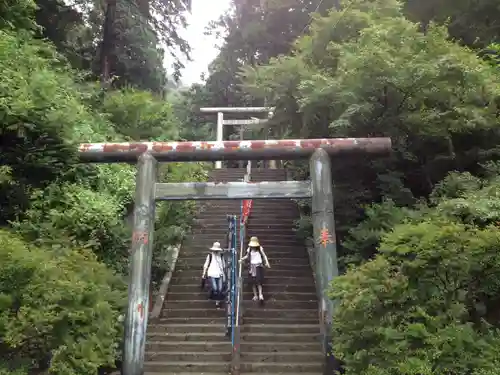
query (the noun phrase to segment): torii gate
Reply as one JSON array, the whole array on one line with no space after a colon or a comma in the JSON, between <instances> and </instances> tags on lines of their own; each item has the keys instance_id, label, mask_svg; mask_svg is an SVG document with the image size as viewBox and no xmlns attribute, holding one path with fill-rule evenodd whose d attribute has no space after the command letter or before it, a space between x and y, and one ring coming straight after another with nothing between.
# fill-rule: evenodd
<instances>
[{"instance_id":1,"label":"torii gate","mask_svg":"<svg viewBox=\"0 0 500 375\"><path fill-rule=\"evenodd\" d=\"M143 375L145 345L148 317L149 295L156 201L173 200L295 198L312 198L312 215L315 244L315 273L319 302L319 310L324 343L323 350L328 356L331 339L331 323L333 304L326 294L327 285L338 273L333 204L333 194L330 156L340 157L355 153L385 154L390 152L392 141L388 138L344 138L338 139L268 140L209 142L150 142L128 143L89 143L79 145L79 157L81 162L92 163L137 163L135 201L130 259L130 271L127 312L125 322L125 333L122 375ZM199 161L298 159L310 156L310 181L289 181L252 183L242 182L214 183L157 183L157 162Z\"/></svg>"},{"instance_id":2,"label":"torii gate","mask_svg":"<svg viewBox=\"0 0 500 375\"><path fill-rule=\"evenodd\" d=\"M243 136L244 126L259 125L265 124L273 117L275 107L202 107L199 112L206 113L217 113L216 142L222 142L224 137L224 126L232 125L233 126L240 126L239 132L240 134L240 141L243 141ZM246 119L224 119L224 113L237 113L241 114L256 113L267 113L267 119L260 119L256 118ZM222 168L222 161L215 161L215 168L218 169Z\"/></svg>"}]
</instances>

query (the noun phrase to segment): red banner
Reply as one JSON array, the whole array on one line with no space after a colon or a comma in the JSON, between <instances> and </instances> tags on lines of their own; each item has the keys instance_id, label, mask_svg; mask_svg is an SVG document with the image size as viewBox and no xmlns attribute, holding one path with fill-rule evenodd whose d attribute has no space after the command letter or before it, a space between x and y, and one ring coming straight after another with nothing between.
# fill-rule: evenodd
<instances>
[{"instance_id":1,"label":"red banner","mask_svg":"<svg viewBox=\"0 0 500 375\"><path fill-rule=\"evenodd\" d=\"M250 215L253 202L252 200L244 200L243 202L242 219L242 223L246 224L247 220Z\"/></svg>"}]
</instances>

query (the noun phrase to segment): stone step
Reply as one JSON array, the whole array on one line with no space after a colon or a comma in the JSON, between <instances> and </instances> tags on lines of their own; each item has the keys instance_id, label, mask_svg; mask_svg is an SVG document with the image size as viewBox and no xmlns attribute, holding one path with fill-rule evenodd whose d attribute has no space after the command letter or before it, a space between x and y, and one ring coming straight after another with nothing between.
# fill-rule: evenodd
<instances>
[{"instance_id":1,"label":"stone step","mask_svg":"<svg viewBox=\"0 0 500 375\"><path fill-rule=\"evenodd\" d=\"M198 361L215 362L222 362L229 363L231 360L231 351L219 352L191 352L181 351L175 350L177 351L150 351L146 353L145 357L145 361L149 361L154 362L154 361L169 362L194 362Z\"/></svg>"},{"instance_id":2,"label":"stone step","mask_svg":"<svg viewBox=\"0 0 500 375\"><path fill-rule=\"evenodd\" d=\"M304 242L298 238L295 234L284 235L282 236L276 232L274 233L269 232L268 234L262 234L255 233L255 236L257 236L261 245L265 249L269 248L273 248L277 246L293 246L301 248L304 248ZM220 236L215 233L200 233L193 238L191 243L196 246L202 245L209 246L213 244L208 242L220 240L221 245L226 245L226 234ZM249 242L250 238L247 238L243 243L244 247L247 247ZM237 239L238 245L240 244L239 238ZM254 233L250 232L253 238Z\"/></svg>"},{"instance_id":3,"label":"stone step","mask_svg":"<svg viewBox=\"0 0 500 375\"><path fill-rule=\"evenodd\" d=\"M225 341L206 341L190 342L158 341L148 340L146 343L146 352L155 351L174 351L178 350L194 352L198 353L215 351L214 352L231 352L231 341L225 337Z\"/></svg>"},{"instance_id":4,"label":"stone step","mask_svg":"<svg viewBox=\"0 0 500 375\"><path fill-rule=\"evenodd\" d=\"M291 254L296 253L305 253L304 246L295 244L277 244L269 245L269 243L263 243L266 253L287 253ZM209 247L212 245L213 241L200 242L196 244L192 243L185 247L185 250L181 253L191 253L194 255L203 254L207 255ZM225 242L221 242L221 246L225 246ZM246 250L246 245L243 249ZM238 254L240 249L238 248Z\"/></svg>"},{"instance_id":5,"label":"stone step","mask_svg":"<svg viewBox=\"0 0 500 375\"><path fill-rule=\"evenodd\" d=\"M279 275L266 273L265 278L265 285L270 284L274 284L300 286L304 286L309 287L314 286L314 280L312 275L306 276L298 276L296 277ZM202 273L201 266L197 275L185 275L185 272L174 272L174 274L171 281L171 285L196 284L195 283L201 284L201 271Z\"/></svg>"},{"instance_id":6,"label":"stone step","mask_svg":"<svg viewBox=\"0 0 500 375\"><path fill-rule=\"evenodd\" d=\"M258 325L262 324L279 325L291 325L295 324L304 325L318 325L318 316L310 318L301 318L303 317L295 318L286 318L274 317L270 318L262 319L258 317L248 317L244 315L243 320L242 329L244 325Z\"/></svg>"},{"instance_id":7,"label":"stone step","mask_svg":"<svg viewBox=\"0 0 500 375\"><path fill-rule=\"evenodd\" d=\"M288 301L317 301L317 297L315 292L311 293L293 293L273 292L272 289L265 285L264 291L267 300ZM201 291L198 286L198 290L193 292L177 292L170 290L168 293L168 302L183 301L198 300L203 299L207 297L207 291ZM243 296L244 300L251 300L253 296L253 293L249 291L244 291Z\"/></svg>"},{"instance_id":8,"label":"stone step","mask_svg":"<svg viewBox=\"0 0 500 375\"><path fill-rule=\"evenodd\" d=\"M266 269L265 272L278 271L303 272L312 273L309 263L301 262L297 262L294 264L283 264L279 258L274 258L270 256L274 255L271 252L267 255L271 264L272 269ZM201 257L195 258L188 258L190 259L182 258L178 259L176 266L176 269L183 270L183 271L190 270L201 270L205 261L206 255ZM248 262L244 262L243 269L248 273Z\"/></svg>"},{"instance_id":9,"label":"stone step","mask_svg":"<svg viewBox=\"0 0 500 375\"><path fill-rule=\"evenodd\" d=\"M291 244L279 244L271 245L268 243L263 243L266 254L273 254L278 253L278 255L274 256L275 258L281 256L279 255L287 253L287 257L291 256L295 253L306 255L304 248L304 246L300 246ZM206 256L209 251L209 247L214 243L211 241L206 242L200 242L197 244L192 243L185 247L181 254L191 254L185 256L197 256L202 255ZM238 245L237 251L238 255L240 252L240 248ZM243 248L244 254L246 251L246 245ZM221 242L221 247L226 245L222 242ZM210 244L207 246L207 242Z\"/></svg>"},{"instance_id":10,"label":"stone step","mask_svg":"<svg viewBox=\"0 0 500 375\"><path fill-rule=\"evenodd\" d=\"M183 333L175 332L147 332L147 340L156 342L161 341L177 342L180 346L181 345L186 342L209 342L213 341L218 342L223 341L226 337L226 331L227 330L223 329L219 332L187 332Z\"/></svg>"},{"instance_id":11,"label":"stone step","mask_svg":"<svg viewBox=\"0 0 500 375\"><path fill-rule=\"evenodd\" d=\"M301 266L309 266L309 257L306 251L302 249L298 249L294 252L281 252L271 249L268 251L266 251L266 256L268 252L273 255L273 264L285 265L286 264ZM186 263L190 263L204 261L209 250L194 252L187 248L182 248L178 260ZM239 249L237 253L239 254Z\"/></svg>"},{"instance_id":12,"label":"stone step","mask_svg":"<svg viewBox=\"0 0 500 375\"><path fill-rule=\"evenodd\" d=\"M192 372L198 374L204 374L207 370L211 372L226 372L226 373L230 371L230 364L222 362L200 362L188 361L184 362L180 361L172 362L174 361L145 361L144 366L144 372L155 372L168 371L168 375L177 372Z\"/></svg>"},{"instance_id":13,"label":"stone step","mask_svg":"<svg viewBox=\"0 0 500 375\"><path fill-rule=\"evenodd\" d=\"M321 372L323 368L323 364L320 360L318 363L312 362L290 362L286 363L260 362L255 363L251 362L242 362L240 368L242 372L267 373L279 374L280 373L289 373L293 371L301 373L306 372Z\"/></svg>"},{"instance_id":14,"label":"stone step","mask_svg":"<svg viewBox=\"0 0 500 375\"><path fill-rule=\"evenodd\" d=\"M148 327L148 333L154 334L159 333L159 334L172 333L211 333L218 334L226 331L225 325L223 323L203 324L187 323L183 324L167 323L154 323Z\"/></svg>"},{"instance_id":15,"label":"stone step","mask_svg":"<svg viewBox=\"0 0 500 375\"><path fill-rule=\"evenodd\" d=\"M287 310L282 308L268 308L266 304L263 308L262 306L252 305L244 308L244 316L250 318L257 317L262 319L275 318L280 317L284 319L316 318L318 317L317 306L316 304L316 309L301 309L295 308L291 310Z\"/></svg>"},{"instance_id":16,"label":"stone step","mask_svg":"<svg viewBox=\"0 0 500 375\"><path fill-rule=\"evenodd\" d=\"M278 222L270 224L262 223L258 222L254 222L247 226L247 229L259 230L257 229L261 228L274 228L282 230L283 229L288 229L290 224L286 223ZM222 219L216 222L212 220L211 222L208 222L204 225L208 228L218 228L220 224L219 221L222 221ZM226 222L227 224L227 219ZM227 225L226 228L227 230Z\"/></svg>"},{"instance_id":17,"label":"stone step","mask_svg":"<svg viewBox=\"0 0 500 375\"><path fill-rule=\"evenodd\" d=\"M292 353L308 351L314 352L316 351L321 353L321 345L319 341L317 342L307 341L309 342L268 342L242 341L240 344L241 353L244 355L244 353L257 352L280 353Z\"/></svg>"},{"instance_id":18,"label":"stone step","mask_svg":"<svg viewBox=\"0 0 500 375\"><path fill-rule=\"evenodd\" d=\"M273 204L264 199L260 205L257 200L253 200L251 209L251 213L270 214L278 212L282 213L298 215L299 211L298 206L293 202L285 200ZM199 207L208 208L209 211L217 212L223 215L225 213L220 210L224 207L228 207L231 209L237 208L241 208L243 200L218 200L213 203L204 205Z\"/></svg>"},{"instance_id":19,"label":"stone step","mask_svg":"<svg viewBox=\"0 0 500 375\"><path fill-rule=\"evenodd\" d=\"M251 324L246 321L241 327L242 332L247 333L261 333L278 334L293 333L315 335L320 333L320 328L319 324L269 324L266 322L259 324Z\"/></svg>"},{"instance_id":20,"label":"stone step","mask_svg":"<svg viewBox=\"0 0 500 375\"><path fill-rule=\"evenodd\" d=\"M264 287L267 296L268 295L276 294L285 295L288 293L297 293L309 295L312 294L316 295L316 289L314 284L300 286L300 285L275 284L271 284L267 281ZM168 295L182 293L200 293L200 283L193 284L189 284L171 285L169 287ZM252 294L249 292L245 292L245 296L249 296ZM248 285L244 286L244 290L249 290ZM206 292L201 292L201 296L205 293L206 296Z\"/></svg>"},{"instance_id":21,"label":"stone step","mask_svg":"<svg viewBox=\"0 0 500 375\"><path fill-rule=\"evenodd\" d=\"M305 301L276 300L267 298L265 301L265 307L272 309L310 309L317 310L318 307L317 300ZM209 309L215 309L215 305L214 302L208 299L194 300L185 300L175 301L168 298L165 306L170 309L184 309L188 308ZM249 307L258 303L249 299L243 301L245 305Z\"/></svg>"},{"instance_id":22,"label":"stone step","mask_svg":"<svg viewBox=\"0 0 500 375\"><path fill-rule=\"evenodd\" d=\"M251 210L250 219L248 226L257 221L267 225L270 219L278 219L283 220L283 224L292 223L299 218L298 213L286 208L280 207L282 208L266 208L267 211L261 210ZM234 208L225 206L217 206L200 212L197 216L198 219L203 220L214 218L214 224L222 221L222 223L227 222L226 215L235 215L239 218L241 214L241 207Z\"/></svg>"},{"instance_id":23,"label":"stone step","mask_svg":"<svg viewBox=\"0 0 500 375\"><path fill-rule=\"evenodd\" d=\"M195 318L190 317L170 318L157 318L151 321L150 325L158 324L162 325L167 324L174 324L181 325L185 324L189 325L189 324L212 325L217 325L224 326L227 317L223 317L216 318L204 317L193 317Z\"/></svg>"},{"instance_id":24,"label":"stone step","mask_svg":"<svg viewBox=\"0 0 500 375\"><path fill-rule=\"evenodd\" d=\"M319 332L315 334L307 333L284 333L268 332L264 333L246 332L241 332L241 338L242 342L268 342L279 343L296 342L298 341L303 343L307 342L311 342L315 343L319 341L321 336Z\"/></svg>"},{"instance_id":25,"label":"stone step","mask_svg":"<svg viewBox=\"0 0 500 375\"><path fill-rule=\"evenodd\" d=\"M264 272L265 278L270 277L308 277L312 280L311 272L310 268L284 269L278 268L276 269L272 267L272 258L270 259L271 267L270 269L265 268ZM195 269L187 267L181 268L182 266L176 267L175 273L181 273L181 277L201 277L203 262L200 262L199 267ZM244 265L244 269L247 271L243 273L245 277L248 273L248 267Z\"/></svg>"},{"instance_id":26,"label":"stone step","mask_svg":"<svg viewBox=\"0 0 500 375\"><path fill-rule=\"evenodd\" d=\"M279 247L274 247L270 249L265 249L267 254L268 253L273 255L273 259L290 258L296 259L302 262L308 262L309 257L307 253L303 247L292 246L292 247L284 249L280 249ZM202 247L198 246L196 247L191 244L190 245L186 245L181 248L179 259L180 260L184 258L195 258L204 259L208 253L208 249L205 243ZM240 252L238 247L238 249L238 255Z\"/></svg>"},{"instance_id":27,"label":"stone step","mask_svg":"<svg viewBox=\"0 0 500 375\"><path fill-rule=\"evenodd\" d=\"M183 309L175 308L171 308L167 300L167 302L163 308L161 313L161 317L173 318L188 317L197 318L201 317L208 318L206 317L214 318L225 317L225 310L221 309L216 309L212 303L211 308L205 309L193 308Z\"/></svg>"},{"instance_id":28,"label":"stone step","mask_svg":"<svg viewBox=\"0 0 500 375\"><path fill-rule=\"evenodd\" d=\"M248 363L258 363L256 362L268 363L272 362L277 363L305 363L309 362L316 363L321 363L324 357L321 351L317 350L312 351L283 352L266 352L268 351L255 352L241 353L241 361Z\"/></svg>"}]
</instances>

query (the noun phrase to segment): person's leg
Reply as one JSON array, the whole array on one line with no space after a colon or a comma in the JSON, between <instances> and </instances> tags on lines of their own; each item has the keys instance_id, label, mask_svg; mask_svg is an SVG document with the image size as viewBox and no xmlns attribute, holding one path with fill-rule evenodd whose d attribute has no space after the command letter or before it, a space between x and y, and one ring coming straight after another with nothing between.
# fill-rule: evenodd
<instances>
[{"instance_id":1,"label":"person's leg","mask_svg":"<svg viewBox=\"0 0 500 375\"><path fill-rule=\"evenodd\" d=\"M217 285L216 278L213 277L209 277L211 290L210 293L210 299L216 299L217 291Z\"/></svg>"},{"instance_id":2,"label":"person's leg","mask_svg":"<svg viewBox=\"0 0 500 375\"><path fill-rule=\"evenodd\" d=\"M217 279L217 284L218 296L219 300L223 300L224 296L223 295L223 279L222 277Z\"/></svg>"},{"instance_id":3,"label":"person's leg","mask_svg":"<svg viewBox=\"0 0 500 375\"><path fill-rule=\"evenodd\" d=\"M264 282L263 267L261 266L259 267L257 267L257 271L256 275L257 283L258 295L260 301L264 300L263 293L263 280Z\"/></svg>"},{"instance_id":4,"label":"person's leg","mask_svg":"<svg viewBox=\"0 0 500 375\"><path fill-rule=\"evenodd\" d=\"M254 282L252 286L253 293L254 297L253 295L253 300L256 301L258 300L258 297L257 284Z\"/></svg>"},{"instance_id":5,"label":"person's leg","mask_svg":"<svg viewBox=\"0 0 500 375\"><path fill-rule=\"evenodd\" d=\"M215 291L214 298L216 302L216 306L218 307L221 305L221 301L223 297L222 292L222 278L218 277L220 278L214 278L214 285Z\"/></svg>"}]
</instances>

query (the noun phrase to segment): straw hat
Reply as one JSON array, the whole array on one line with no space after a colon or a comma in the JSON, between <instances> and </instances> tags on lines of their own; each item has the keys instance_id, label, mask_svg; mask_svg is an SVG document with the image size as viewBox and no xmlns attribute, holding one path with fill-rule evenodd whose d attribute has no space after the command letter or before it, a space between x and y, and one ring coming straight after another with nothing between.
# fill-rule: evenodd
<instances>
[{"instance_id":1,"label":"straw hat","mask_svg":"<svg viewBox=\"0 0 500 375\"><path fill-rule=\"evenodd\" d=\"M223 251L223 249L221 247L220 242L214 242L212 246L209 250L214 251Z\"/></svg>"},{"instance_id":2,"label":"straw hat","mask_svg":"<svg viewBox=\"0 0 500 375\"><path fill-rule=\"evenodd\" d=\"M260 244L258 238L254 236L255 237L251 237L248 245L250 247L260 247Z\"/></svg>"}]
</instances>

